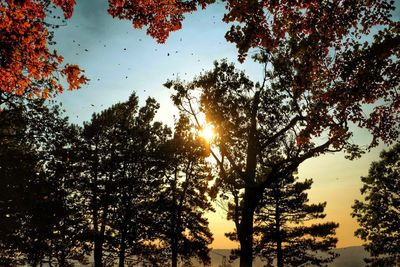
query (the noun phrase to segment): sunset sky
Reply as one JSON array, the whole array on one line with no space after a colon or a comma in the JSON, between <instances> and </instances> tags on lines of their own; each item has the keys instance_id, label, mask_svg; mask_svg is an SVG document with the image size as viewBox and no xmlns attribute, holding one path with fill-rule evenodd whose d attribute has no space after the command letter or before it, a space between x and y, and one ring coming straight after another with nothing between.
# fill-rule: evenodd
<instances>
[{"instance_id":1,"label":"sunset sky","mask_svg":"<svg viewBox=\"0 0 400 267\"><path fill-rule=\"evenodd\" d=\"M89 120L93 112L98 112L120 101L126 101L134 90L142 102L149 96L154 97L161 105L157 119L172 125L173 115L178 113L170 99L170 93L162 84L168 79L174 79L178 76L183 80L190 80L202 71L211 69L214 60L226 58L230 61L237 62L237 51L234 45L226 42L224 35L229 26L221 21L225 7L221 4L212 5L205 10L188 16L184 21L182 30L172 33L166 44L158 44L142 30L133 29L131 22L114 19L107 14L107 0L78 0L75 12L71 20L67 21L67 25L59 28L56 32L55 39L57 43L54 48L65 58L65 62L77 64L86 71L86 75L91 79L90 83L77 91L65 92L56 99L62 102L71 122L80 124ZM385 146L379 146L359 160L351 161L344 159L343 154L327 155L307 161L299 167L299 178L313 178L314 182L309 198L313 202L327 201L327 220L338 222L340 226L337 233L339 239L338 247L360 245L362 241L354 237L353 233L357 226L355 220L350 216L351 206L356 198L360 198L359 190L361 187L360 176L366 175L371 162L378 159L379 153ZM218 208L216 213L209 215L211 229L214 234L213 248L232 248L238 246L225 238L224 233L233 229L233 223L226 221L224 211ZM249 59L243 64L235 64L240 69L244 69L254 82L261 79L263 69ZM365 131L357 131L353 139L358 144L367 144L371 139Z\"/></svg>"}]
</instances>

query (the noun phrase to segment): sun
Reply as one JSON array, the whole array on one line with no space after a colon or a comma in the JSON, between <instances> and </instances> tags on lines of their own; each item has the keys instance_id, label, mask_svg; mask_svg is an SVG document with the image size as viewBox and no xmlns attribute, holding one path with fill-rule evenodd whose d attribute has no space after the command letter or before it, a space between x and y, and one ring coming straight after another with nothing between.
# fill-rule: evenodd
<instances>
[{"instance_id":1,"label":"sun","mask_svg":"<svg viewBox=\"0 0 400 267\"><path fill-rule=\"evenodd\" d=\"M206 140L208 142L210 142L213 138L215 136L214 129L213 125L209 124L205 124L200 131L200 136Z\"/></svg>"}]
</instances>

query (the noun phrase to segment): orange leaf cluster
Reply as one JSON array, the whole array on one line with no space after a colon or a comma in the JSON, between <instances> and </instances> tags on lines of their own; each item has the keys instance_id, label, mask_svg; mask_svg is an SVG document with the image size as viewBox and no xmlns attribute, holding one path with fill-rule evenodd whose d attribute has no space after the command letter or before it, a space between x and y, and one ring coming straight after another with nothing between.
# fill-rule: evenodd
<instances>
[{"instance_id":1,"label":"orange leaf cluster","mask_svg":"<svg viewBox=\"0 0 400 267\"><path fill-rule=\"evenodd\" d=\"M64 17L67 19L71 17L72 15L75 4L76 3L75 0L53 0L54 4L57 6L61 7L64 13Z\"/></svg>"},{"instance_id":2,"label":"orange leaf cluster","mask_svg":"<svg viewBox=\"0 0 400 267\"><path fill-rule=\"evenodd\" d=\"M71 72L67 64L63 69L61 65L63 58L55 52L51 52L48 47L48 42L50 35L49 29L45 26L45 8L49 3L44 1L34 0L17 1L17 0L0 1L0 91L4 91L12 94L42 97L47 97L57 93L62 92L63 88L57 75L60 72L67 75L67 82L70 83L70 89L74 89L87 82L85 77L79 76L80 70ZM55 0L55 4L61 6L66 17L71 17L74 0Z\"/></svg>"},{"instance_id":3,"label":"orange leaf cluster","mask_svg":"<svg viewBox=\"0 0 400 267\"><path fill-rule=\"evenodd\" d=\"M130 20L135 28L141 28L144 26L148 26L147 33L154 38L160 43L164 43L168 37L170 32L178 30L182 27L181 23L184 18L185 13L196 11L198 6L205 8L207 4L213 3L215 0L136 0L109 0L109 7L108 12L114 17Z\"/></svg>"},{"instance_id":4,"label":"orange leaf cluster","mask_svg":"<svg viewBox=\"0 0 400 267\"><path fill-rule=\"evenodd\" d=\"M79 67L80 66L75 65L67 64L63 70L62 69L61 74L66 76L66 79L69 85L69 90L78 89L80 88L82 84L84 84L88 82L88 80L85 76L80 73L82 72Z\"/></svg>"}]
</instances>

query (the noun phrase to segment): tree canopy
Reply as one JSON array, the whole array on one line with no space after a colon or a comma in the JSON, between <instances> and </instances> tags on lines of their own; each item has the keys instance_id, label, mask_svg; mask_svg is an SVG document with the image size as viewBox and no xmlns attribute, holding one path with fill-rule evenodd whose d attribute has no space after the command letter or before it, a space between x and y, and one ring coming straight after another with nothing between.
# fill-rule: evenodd
<instances>
[{"instance_id":1,"label":"tree canopy","mask_svg":"<svg viewBox=\"0 0 400 267\"><path fill-rule=\"evenodd\" d=\"M62 65L63 57L56 52L50 50L50 45L54 43L53 38L53 28L58 27L59 20L52 20L50 15L56 7L61 7L64 13L64 18L71 18L75 0L53 0L55 1L29 0L25 1L17 0L6 0L0 2L0 104L2 103L4 91L5 92L17 95L25 95L31 97L41 97L46 98L50 96L63 91L63 86L59 76L64 77L69 85L68 90L77 89L88 81L78 66L74 64L68 64Z\"/></svg>"},{"instance_id":2,"label":"tree canopy","mask_svg":"<svg viewBox=\"0 0 400 267\"><path fill-rule=\"evenodd\" d=\"M95 266L111 265L118 261L120 267L130 262L149 262L156 266L167 266L178 261L190 265L193 257L206 264L210 261L208 246L213 240L205 213L213 210L210 200L208 183L212 179L210 166L205 159L208 155L202 139L193 131L188 119L182 116L177 123L173 137L169 127L153 119L160 105L152 98L148 98L141 108L137 96L133 93L127 102L118 103L98 114L94 114L92 120L81 127L69 124L59 106L47 107L42 99L27 100L13 95L13 105L9 102L0 119L0 168L1 172L0 221L4 227L0 228L0 264L7 266L26 263L35 266L46 263L61 266L69 266L73 261L86 262L92 250Z\"/></svg>"},{"instance_id":3,"label":"tree canopy","mask_svg":"<svg viewBox=\"0 0 400 267\"><path fill-rule=\"evenodd\" d=\"M213 189L238 208L233 216L240 245L241 267L252 266L255 215L266 199L264 192L272 185L289 176L307 159L331 152L345 151L351 159L359 156L364 152L352 139L355 127L368 130L372 137L369 148L376 146L382 141L388 144L398 140L400 132L399 62L400 50L399 22L392 19L394 1L376 0L360 1L356 0L320 1L224 0L225 12L223 21L232 25L225 38L237 45L239 61L243 62L251 51L253 60L259 63L263 74L263 80L253 81L227 61L216 62L213 70L200 75L190 82L168 81L165 85L174 90L173 99L176 106L200 129L199 113L205 114L206 121L214 126L217 135L209 146L209 151L215 160L219 172ZM163 159L153 157L163 142L167 143L169 130L153 120L158 106L154 99L149 99L143 109L139 109L135 96L97 115L81 129L75 129L78 138L55 140L50 132L38 133L40 123L27 127L24 116L21 124L12 124L7 108L15 102L14 96L47 98L63 90L62 77L66 79L70 89L77 89L88 81L78 66L71 64L62 65L63 57L49 50L53 40L52 30L59 26L49 19L54 8L60 7L66 20L72 16L75 0L2 0L0 4L0 101L1 129L6 135L0 141L6 145L3 155L10 153L12 159L27 156L21 163L27 169L19 170L12 165L7 168L21 176L19 180L5 179L6 185L19 190L24 186L39 188L33 196L43 208L49 203L47 193L54 187L60 187L72 174L82 186L64 191L56 199L64 203L69 199L66 195L77 195L86 208L86 215L92 226L91 234L96 266L102 266L105 250L111 262L116 248L119 252L120 265L124 263L125 252L138 255L134 249L125 251L127 244L144 248L138 240L146 239L146 245L152 244L157 236L147 236L148 230L158 225L142 224L135 229L139 217L148 222L156 217L140 211L148 203L138 200L146 193L155 201L161 192L182 195L189 183L171 179L165 184L161 174L168 171L171 177L177 174L171 166L185 174L182 166L189 164L180 156L190 156L184 147L179 151L173 151L169 168L159 168ZM164 43L170 32L180 29L185 15L217 2L213 0L176 0L154 1L110 0L108 12L114 17L130 20L135 28L147 27L147 34ZM184 253L200 255L207 262L207 250L204 246L212 240L201 214L197 214L200 221L203 237L190 239L201 249ZM25 251L32 264L55 254L46 252L47 242L34 238L28 249L39 247L34 254ZM34 144L9 137L10 132L24 133L25 129L34 130L33 136L51 140L55 147L44 142ZM165 212L173 222L179 222L177 200L164 197L171 204ZM169 240L171 247L185 239L183 227L176 223L168 230L180 236L181 240ZM63 164L68 158L69 146L76 147L80 154L77 162ZM37 218L45 218L49 223L56 222L59 214L47 214L41 208ZM47 236L53 236L46 227L41 228L33 221L31 235L43 230ZM201 197L198 206L204 210L210 210L208 200ZM202 192L206 191L203 182L191 184ZM7 204L3 210L7 218L11 206ZM13 225L6 221L7 229L14 233ZM206 175L198 172L201 181L206 180ZM38 156L49 157L46 162ZM61 212L75 212L73 208ZM11 116L21 117L21 112ZM192 161L202 166L204 162ZM18 201L11 198L5 201Z\"/></svg>"},{"instance_id":4,"label":"tree canopy","mask_svg":"<svg viewBox=\"0 0 400 267\"><path fill-rule=\"evenodd\" d=\"M336 245L337 239L334 233L339 225L333 222L320 222L325 216L324 210L326 206L326 202L313 204L309 204L308 194L306 191L311 189L312 179L307 179L304 181L300 181L292 175L281 178L276 183L272 183L264 192L264 196L255 214L255 254L266 260L272 267L274 259L276 259L278 267L287 266L323 266L332 261L339 255L331 251Z\"/></svg>"},{"instance_id":5,"label":"tree canopy","mask_svg":"<svg viewBox=\"0 0 400 267\"><path fill-rule=\"evenodd\" d=\"M356 200L353 206L353 211L352 216L356 218L361 227L354 233L365 242L364 246L371 255L371 258L365 259L369 266L397 266L400 261L400 196L400 144L397 144L387 151L383 151L380 155L380 161L374 162L371 165L367 176L361 178L363 185L360 192L364 196L364 200Z\"/></svg>"},{"instance_id":6,"label":"tree canopy","mask_svg":"<svg viewBox=\"0 0 400 267\"><path fill-rule=\"evenodd\" d=\"M56 262L60 266L67 266L71 260L83 260L90 247L85 241L84 234L88 229L71 184L73 180L73 174L69 160L72 156L73 144L77 137L77 128L67 122L67 118L63 117L60 106L47 107L42 100L27 101L14 96L13 105L6 108L0 117L1 143L0 157L1 183L0 215L2 226L0 244L2 265L9 266L26 262L34 266L43 263L45 259L50 265Z\"/></svg>"}]
</instances>

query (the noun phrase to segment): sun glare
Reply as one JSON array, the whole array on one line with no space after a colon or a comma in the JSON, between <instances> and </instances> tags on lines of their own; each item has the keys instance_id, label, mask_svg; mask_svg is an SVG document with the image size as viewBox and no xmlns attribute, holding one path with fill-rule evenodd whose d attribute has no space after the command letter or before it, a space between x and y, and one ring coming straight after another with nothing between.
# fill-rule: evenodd
<instances>
[{"instance_id":1,"label":"sun glare","mask_svg":"<svg viewBox=\"0 0 400 267\"><path fill-rule=\"evenodd\" d=\"M207 142L210 142L212 138L213 138L215 134L214 133L214 127L212 125L208 124L204 125L200 132L200 136L204 138Z\"/></svg>"}]
</instances>

